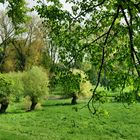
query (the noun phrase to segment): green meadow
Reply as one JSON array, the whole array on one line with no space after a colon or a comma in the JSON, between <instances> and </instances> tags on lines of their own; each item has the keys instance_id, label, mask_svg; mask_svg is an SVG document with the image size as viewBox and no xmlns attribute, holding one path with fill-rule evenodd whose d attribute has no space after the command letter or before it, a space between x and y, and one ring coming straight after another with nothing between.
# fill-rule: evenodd
<instances>
[{"instance_id":1,"label":"green meadow","mask_svg":"<svg viewBox=\"0 0 140 140\"><path fill-rule=\"evenodd\" d=\"M22 107L21 103L11 104L8 109L6 114L0 115L0 140L140 140L140 103L125 107L122 103L109 103L103 104L102 108L105 112L103 114L95 115L96 116L91 115L87 107L80 109L87 103L84 101L79 101L79 104L73 106L69 105L70 99L66 99L64 100L48 100L43 102L42 107L40 107L34 111L30 112L26 112ZM79 108L77 112L75 108Z\"/></svg>"}]
</instances>

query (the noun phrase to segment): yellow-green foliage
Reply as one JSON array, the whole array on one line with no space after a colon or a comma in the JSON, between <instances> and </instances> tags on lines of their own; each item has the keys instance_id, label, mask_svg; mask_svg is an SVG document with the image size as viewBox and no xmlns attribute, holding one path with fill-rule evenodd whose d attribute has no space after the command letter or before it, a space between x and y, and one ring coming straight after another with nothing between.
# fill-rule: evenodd
<instances>
[{"instance_id":1,"label":"yellow-green foliage","mask_svg":"<svg viewBox=\"0 0 140 140\"><path fill-rule=\"evenodd\" d=\"M25 96L35 97L39 98L37 97L40 97L44 95L44 96L48 94L48 83L49 81L47 73L40 67L34 66L35 67L31 67L33 68L24 73L23 79L24 91Z\"/></svg>"},{"instance_id":2,"label":"yellow-green foliage","mask_svg":"<svg viewBox=\"0 0 140 140\"><path fill-rule=\"evenodd\" d=\"M13 92L12 96L18 99L23 95L24 91L22 79L23 75L23 73L19 72L11 72L7 74L6 74L11 80L12 78L13 84Z\"/></svg>"},{"instance_id":3,"label":"yellow-green foliage","mask_svg":"<svg viewBox=\"0 0 140 140\"><path fill-rule=\"evenodd\" d=\"M24 109L25 110L29 110L32 102L31 101L30 96L27 96L21 100L20 108ZM35 108L35 109L40 110L38 109L42 109L41 102L39 100L39 104L38 102Z\"/></svg>"},{"instance_id":4,"label":"yellow-green foliage","mask_svg":"<svg viewBox=\"0 0 140 140\"><path fill-rule=\"evenodd\" d=\"M87 97L92 95L92 92L93 86L88 79L87 75L81 70L77 69L74 69L72 70L73 74L77 75L75 74L80 74L81 79L80 86L80 93L79 91L78 96L82 96Z\"/></svg>"}]
</instances>

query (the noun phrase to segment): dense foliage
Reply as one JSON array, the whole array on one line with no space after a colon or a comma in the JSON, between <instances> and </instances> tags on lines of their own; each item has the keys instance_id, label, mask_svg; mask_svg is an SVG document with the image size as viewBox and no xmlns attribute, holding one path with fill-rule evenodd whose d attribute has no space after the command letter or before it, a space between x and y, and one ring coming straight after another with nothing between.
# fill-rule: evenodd
<instances>
[{"instance_id":1,"label":"dense foliage","mask_svg":"<svg viewBox=\"0 0 140 140\"><path fill-rule=\"evenodd\" d=\"M0 109L0 113L5 113L6 110L8 106L9 102L9 98L10 94L12 94L14 90L13 86L13 82L12 79L11 79L5 75L0 74L0 106L1 104Z\"/></svg>"},{"instance_id":2,"label":"dense foliage","mask_svg":"<svg viewBox=\"0 0 140 140\"><path fill-rule=\"evenodd\" d=\"M67 71L60 72L60 74L56 74L60 76L57 76L56 79L57 83L56 86L58 86L62 87L62 92L59 94L64 95L67 97L72 97L72 102L73 100L72 104L76 104L77 102L76 103L77 98L82 97L90 97L92 94L92 90L93 86L88 79L88 78L84 72L78 69L70 69L72 70L65 72Z\"/></svg>"},{"instance_id":3,"label":"dense foliage","mask_svg":"<svg viewBox=\"0 0 140 140\"><path fill-rule=\"evenodd\" d=\"M22 79L24 75L24 73L18 72L12 72L7 74L6 73L7 77L10 77L8 78L12 79L13 83L12 87L13 91L11 97L12 100L16 102L19 102L22 97L23 97L24 93L24 89Z\"/></svg>"},{"instance_id":4,"label":"dense foliage","mask_svg":"<svg viewBox=\"0 0 140 140\"><path fill-rule=\"evenodd\" d=\"M92 95L93 86L90 82L87 75L84 73L85 72L77 69L73 69L72 72L74 75L74 76L78 74L79 76L80 74L80 81L79 86L80 84L80 90L78 96L89 97Z\"/></svg>"},{"instance_id":5,"label":"dense foliage","mask_svg":"<svg viewBox=\"0 0 140 140\"><path fill-rule=\"evenodd\" d=\"M127 0L121 1L114 1L110 0L94 1L91 0L87 1L67 0L66 3L69 4L70 10L64 8L62 3L58 0L56 1L50 0L51 4L44 3L40 1L40 4L36 6L36 10L37 10L40 17L44 19L45 26L50 29L49 31L48 37L58 49L58 56L61 62L67 67L73 67L80 68L81 62L88 61L92 64L95 69L96 77L96 85L93 94L92 98L88 103L92 103L92 107L97 88L100 84L108 89L113 90L120 90L122 93L126 86L134 86L132 93L138 93L140 88L139 87L140 71L139 67L140 63L140 49L139 44L136 40L139 35L139 25L140 3L134 0L126 1Z\"/></svg>"},{"instance_id":6,"label":"dense foliage","mask_svg":"<svg viewBox=\"0 0 140 140\"><path fill-rule=\"evenodd\" d=\"M24 91L24 95L27 96L29 96L31 99L32 104L31 106L31 110L33 110L38 102L39 98L43 96L46 97L44 96L48 95L48 82L49 82L47 73L40 67L34 66L34 67L26 72L25 72L22 80L23 80Z\"/></svg>"},{"instance_id":7,"label":"dense foliage","mask_svg":"<svg viewBox=\"0 0 140 140\"><path fill-rule=\"evenodd\" d=\"M11 80L14 80L10 78L6 75L0 74L0 98L4 97L8 97L13 91L13 81Z\"/></svg>"},{"instance_id":8,"label":"dense foliage","mask_svg":"<svg viewBox=\"0 0 140 140\"><path fill-rule=\"evenodd\" d=\"M47 74L41 67L37 67L35 66L33 67L31 68L33 69L26 71L28 72L25 72L23 77L24 89L25 95L33 96L37 96L36 97L44 95L44 96L48 94L48 81L49 83Z\"/></svg>"}]
</instances>

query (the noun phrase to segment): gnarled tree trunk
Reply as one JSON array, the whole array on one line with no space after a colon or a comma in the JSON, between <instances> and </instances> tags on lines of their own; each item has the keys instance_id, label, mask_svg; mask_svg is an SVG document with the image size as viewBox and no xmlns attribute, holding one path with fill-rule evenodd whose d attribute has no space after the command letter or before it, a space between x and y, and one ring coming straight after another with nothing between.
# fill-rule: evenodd
<instances>
[{"instance_id":1,"label":"gnarled tree trunk","mask_svg":"<svg viewBox=\"0 0 140 140\"><path fill-rule=\"evenodd\" d=\"M77 100L78 98L74 93L72 97L71 104L73 105L77 104Z\"/></svg>"},{"instance_id":2,"label":"gnarled tree trunk","mask_svg":"<svg viewBox=\"0 0 140 140\"><path fill-rule=\"evenodd\" d=\"M5 113L7 108L8 108L9 102L8 98L4 97L0 102L1 106L0 109L0 113Z\"/></svg>"}]
</instances>

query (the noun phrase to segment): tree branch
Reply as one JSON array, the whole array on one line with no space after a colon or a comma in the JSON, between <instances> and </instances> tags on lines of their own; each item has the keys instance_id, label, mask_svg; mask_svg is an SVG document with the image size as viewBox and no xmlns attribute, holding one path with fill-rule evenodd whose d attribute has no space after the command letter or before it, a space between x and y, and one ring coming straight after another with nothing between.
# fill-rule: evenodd
<instances>
[{"instance_id":1,"label":"tree branch","mask_svg":"<svg viewBox=\"0 0 140 140\"><path fill-rule=\"evenodd\" d=\"M85 10L80 12L79 15L78 15L75 17L73 17L75 20L85 13L88 13L86 12L90 11L95 8L103 4L105 4L103 3L107 0L103 0L103 1L97 4L98 5L94 5L90 7L89 7Z\"/></svg>"},{"instance_id":2,"label":"tree branch","mask_svg":"<svg viewBox=\"0 0 140 140\"><path fill-rule=\"evenodd\" d=\"M132 2L135 7L138 11L140 14L140 9L139 4L140 6L140 2L137 4L135 4Z\"/></svg>"},{"instance_id":3,"label":"tree branch","mask_svg":"<svg viewBox=\"0 0 140 140\"><path fill-rule=\"evenodd\" d=\"M133 35L132 20L132 15L131 10L128 4L128 9L130 17L130 24L125 13L122 4L121 6L121 10L123 14L124 18L128 28L129 33L130 47L130 51L131 57L133 62L138 75L140 78L140 72L136 64L135 57L134 53L135 55L135 53L133 41Z\"/></svg>"},{"instance_id":4,"label":"tree branch","mask_svg":"<svg viewBox=\"0 0 140 140\"><path fill-rule=\"evenodd\" d=\"M107 43L109 35L110 35L110 32L113 27L114 24L119 14L120 5L119 7L119 4L117 10L116 15L113 20L111 25L107 33L107 35L103 44L104 45L102 49L102 55L101 64L99 69L97 82L95 87L93 91L93 95L92 96L88 102L88 104L87 105L89 110L93 115L96 114L97 111L93 104L94 99L96 94L95 94L100 82L102 70L103 68L105 56L105 47ZM92 108L91 110L90 104L92 101ZM92 110L93 108L93 112Z\"/></svg>"}]
</instances>

